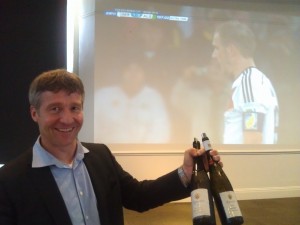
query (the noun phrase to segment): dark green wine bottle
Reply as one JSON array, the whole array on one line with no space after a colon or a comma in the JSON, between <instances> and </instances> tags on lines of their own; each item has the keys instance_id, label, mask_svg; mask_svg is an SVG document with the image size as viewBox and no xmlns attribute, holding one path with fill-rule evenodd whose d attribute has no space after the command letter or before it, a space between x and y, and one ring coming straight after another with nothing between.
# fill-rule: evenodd
<instances>
[{"instance_id":1,"label":"dark green wine bottle","mask_svg":"<svg viewBox=\"0 0 300 225\"><path fill-rule=\"evenodd\" d=\"M191 180L191 197L192 205L193 225L216 225L215 218L214 210L214 206L210 186L209 178L205 170L203 162L203 156L199 156L194 159L193 173ZM200 142L194 137L193 147L200 150Z\"/></svg>"},{"instance_id":2,"label":"dark green wine bottle","mask_svg":"<svg viewBox=\"0 0 300 225\"><path fill-rule=\"evenodd\" d=\"M222 225L240 225L244 223L244 221L235 193L231 184L229 180L221 166L216 162L212 158L209 152L212 149L209 138L206 135L206 133L202 133L202 142L208 158L209 165L209 169L210 181L212 192L218 212Z\"/></svg>"}]
</instances>

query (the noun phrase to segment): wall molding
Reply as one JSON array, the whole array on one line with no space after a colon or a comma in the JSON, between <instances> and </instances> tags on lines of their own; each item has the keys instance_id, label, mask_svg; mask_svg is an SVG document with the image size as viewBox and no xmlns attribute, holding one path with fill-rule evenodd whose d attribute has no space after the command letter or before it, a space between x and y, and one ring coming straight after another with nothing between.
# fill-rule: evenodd
<instances>
[{"instance_id":1,"label":"wall molding","mask_svg":"<svg viewBox=\"0 0 300 225\"><path fill-rule=\"evenodd\" d=\"M300 154L300 149L275 149L273 150L267 149L265 150L219 150L220 155L281 155L296 154ZM128 151L128 150L115 151L111 149L113 154L117 156L175 156L182 155L184 151L180 150L169 150L171 151L166 150L162 151L154 150L141 150L137 151L133 150Z\"/></svg>"},{"instance_id":2,"label":"wall molding","mask_svg":"<svg viewBox=\"0 0 300 225\"><path fill-rule=\"evenodd\" d=\"M300 186L286 186L284 187L272 187L252 188L245 188L235 189L235 192L238 200L247 200L264 199L285 198L287 198L300 197ZM192 202L190 198L185 198L185 199L174 201L174 203Z\"/></svg>"},{"instance_id":3,"label":"wall molding","mask_svg":"<svg viewBox=\"0 0 300 225\"><path fill-rule=\"evenodd\" d=\"M281 187L272 187L252 188L245 188L235 189L235 192L239 200L258 199L282 198L296 197L300 197L300 186L285 186Z\"/></svg>"}]
</instances>

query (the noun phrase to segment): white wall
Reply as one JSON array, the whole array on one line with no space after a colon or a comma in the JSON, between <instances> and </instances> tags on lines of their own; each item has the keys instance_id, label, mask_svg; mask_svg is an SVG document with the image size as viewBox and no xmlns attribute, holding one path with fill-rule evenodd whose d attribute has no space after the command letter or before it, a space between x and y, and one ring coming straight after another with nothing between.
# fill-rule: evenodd
<instances>
[{"instance_id":1,"label":"white wall","mask_svg":"<svg viewBox=\"0 0 300 225\"><path fill-rule=\"evenodd\" d=\"M235 152L219 150L224 166L224 170L232 183L239 200L252 199L280 198L289 197L300 197L300 169L299 165L300 161L300 153L298 150L286 152L286 150L274 152ZM117 160L123 167L126 170L139 179L148 179L155 178L176 168L182 164L183 157L183 153L156 154L158 153L153 154L149 153L115 153ZM185 199L185 201L189 201L189 199Z\"/></svg>"}]
</instances>

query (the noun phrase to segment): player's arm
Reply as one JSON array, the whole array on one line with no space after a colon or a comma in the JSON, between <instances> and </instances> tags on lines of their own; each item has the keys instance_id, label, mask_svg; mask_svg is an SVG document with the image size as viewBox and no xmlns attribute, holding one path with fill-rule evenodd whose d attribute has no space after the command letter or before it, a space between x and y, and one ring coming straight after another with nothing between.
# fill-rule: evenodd
<instances>
[{"instance_id":1,"label":"player's arm","mask_svg":"<svg viewBox=\"0 0 300 225\"><path fill-rule=\"evenodd\" d=\"M262 144L263 139L263 135L262 132L265 116L265 114L263 113L251 111L247 111L243 113L243 128L244 144Z\"/></svg>"}]
</instances>

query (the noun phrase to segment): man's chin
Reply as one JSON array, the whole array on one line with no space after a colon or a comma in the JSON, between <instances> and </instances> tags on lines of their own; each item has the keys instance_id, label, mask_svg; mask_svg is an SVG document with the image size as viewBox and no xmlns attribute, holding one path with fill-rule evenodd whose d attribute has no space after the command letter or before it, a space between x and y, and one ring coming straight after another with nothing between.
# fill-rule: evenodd
<instances>
[{"instance_id":1,"label":"man's chin","mask_svg":"<svg viewBox=\"0 0 300 225\"><path fill-rule=\"evenodd\" d=\"M65 138L57 139L56 144L57 146L66 147L74 145L76 145L77 141L77 138L75 137L71 137L73 138Z\"/></svg>"}]
</instances>

